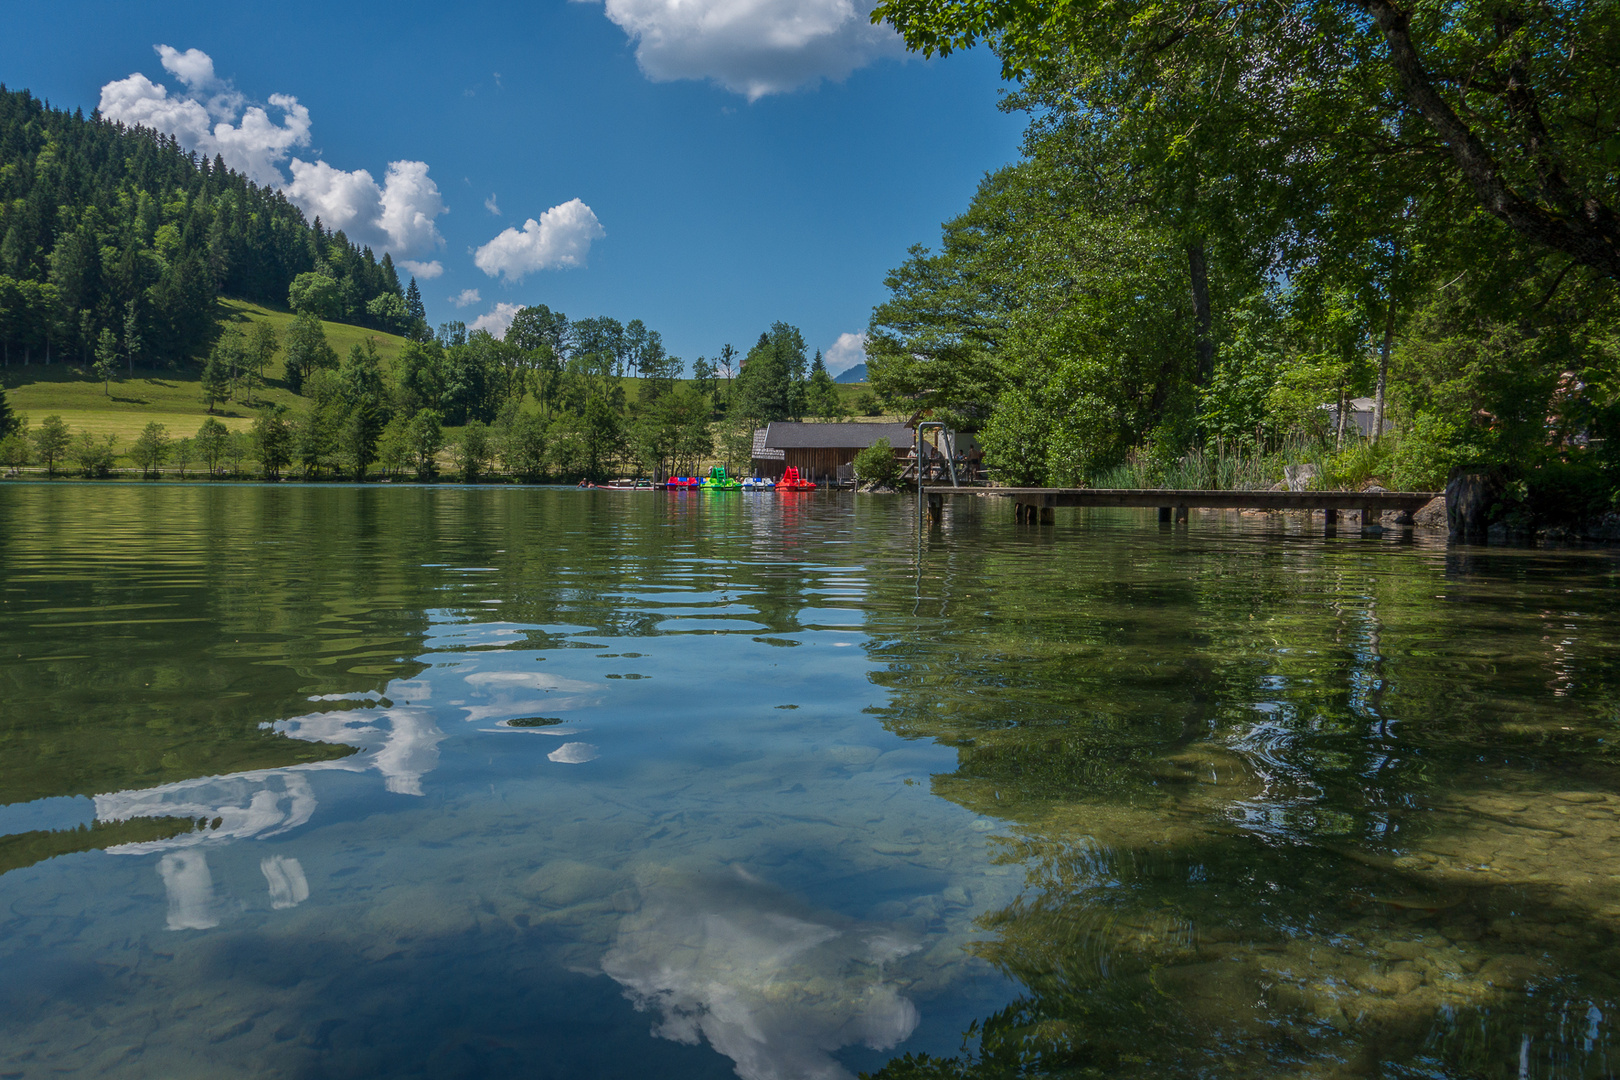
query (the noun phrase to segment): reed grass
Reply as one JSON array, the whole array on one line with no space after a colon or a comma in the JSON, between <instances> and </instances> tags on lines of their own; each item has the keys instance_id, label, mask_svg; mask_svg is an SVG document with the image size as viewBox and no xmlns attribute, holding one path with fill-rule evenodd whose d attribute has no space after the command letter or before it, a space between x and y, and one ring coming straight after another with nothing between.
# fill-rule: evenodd
<instances>
[{"instance_id":1,"label":"reed grass","mask_svg":"<svg viewBox=\"0 0 1620 1080\"><path fill-rule=\"evenodd\" d=\"M1131 451L1124 462L1093 474L1087 481L1090 487L1111 488L1204 490L1267 490L1286 482L1286 468L1293 466L1314 466L1314 474L1305 484L1306 490L1357 490L1369 481L1381 479L1389 458L1388 440L1376 445L1367 440L1353 439L1337 452L1330 444L1314 440L1291 441L1270 450L1216 439L1167 462L1139 448Z\"/></svg>"}]
</instances>

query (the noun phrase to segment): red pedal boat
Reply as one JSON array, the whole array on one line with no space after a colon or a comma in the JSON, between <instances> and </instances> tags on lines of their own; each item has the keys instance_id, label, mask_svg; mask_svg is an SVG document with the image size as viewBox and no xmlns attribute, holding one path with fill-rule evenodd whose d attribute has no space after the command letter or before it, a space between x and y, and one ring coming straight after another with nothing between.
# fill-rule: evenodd
<instances>
[{"instance_id":1,"label":"red pedal boat","mask_svg":"<svg viewBox=\"0 0 1620 1080\"><path fill-rule=\"evenodd\" d=\"M695 477L676 477L672 476L666 480L664 487L669 490L698 490L701 486L701 478Z\"/></svg>"},{"instance_id":2,"label":"red pedal boat","mask_svg":"<svg viewBox=\"0 0 1620 1080\"><path fill-rule=\"evenodd\" d=\"M796 466L788 466L776 486L776 491L811 491L816 490L817 486L814 482L803 477Z\"/></svg>"}]
</instances>

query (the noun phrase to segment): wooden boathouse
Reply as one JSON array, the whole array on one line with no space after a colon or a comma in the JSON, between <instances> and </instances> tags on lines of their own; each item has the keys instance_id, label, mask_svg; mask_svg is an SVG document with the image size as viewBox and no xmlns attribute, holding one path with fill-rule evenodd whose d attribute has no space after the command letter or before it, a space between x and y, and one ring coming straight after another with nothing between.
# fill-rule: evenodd
<instances>
[{"instance_id":1,"label":"wooden boathouse","mask_svg":"<svg viewBox=\"0 0 1620 1080\"><path fill-rule=\"evenodd\" d=\"M800 474L819 483L852 481L854 457L881 439L887 439L899 457L908 463L913 452L914 429L906 423L844 422L774 422L755 431L751 458L754 475L778 479L788 466L796 466ZM925 442L924 456L938 456L938 450Z\"/></svg>"}]
</instances>

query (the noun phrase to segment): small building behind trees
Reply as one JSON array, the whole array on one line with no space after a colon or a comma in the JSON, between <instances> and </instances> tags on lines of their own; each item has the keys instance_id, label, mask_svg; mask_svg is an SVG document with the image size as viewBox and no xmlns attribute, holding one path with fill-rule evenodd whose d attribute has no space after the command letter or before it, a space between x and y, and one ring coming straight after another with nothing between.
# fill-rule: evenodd
<instances>
[{"instance_id":1,"label":"small building behind trees","mask_svg":"<svg viewBox=\"0 0 1620 1080\"><path fill-rule=\"evenodd\" d=\"M788 466L796 466L800 474L819 483L850 482L853 478L853 462L857 454L881 439L887 439L898 457L910 468L915 440L914 427L903 423L840 422L836 423L774 422L755 430L751 459L755 475L778 479ZM944 464L936 448L924 441L924 458L931 464Z\"/></svg>"}]
</instances>

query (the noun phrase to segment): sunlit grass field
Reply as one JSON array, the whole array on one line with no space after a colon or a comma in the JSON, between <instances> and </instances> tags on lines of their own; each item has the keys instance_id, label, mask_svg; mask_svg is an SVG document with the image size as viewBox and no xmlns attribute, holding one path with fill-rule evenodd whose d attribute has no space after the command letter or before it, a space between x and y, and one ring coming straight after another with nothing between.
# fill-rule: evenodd
<instances>
[{"instance_id":1,"label":"sunlit grass field","mask_svg":"<svg viewBox=\"0 0 1620 1080\"><path fill-rule=\"evenodd\" d=\"M171 437L193 436L208 414L201 393L200 372L196 364L175 370L136 368L134 377L121 376L106 385L75 365L61 362L23 366L14 361L10 367L0 368L0 379L12 408L36 425L48 415L60 415L74 435L84 430L96 435L115 435L120 447L127 447L148 422L162 423ZM279 350L266 371L265 385L255 391L250 401L233 400L216 403L215 416L229 428L244 430L251 425L256 409L272 402L298 408L304 400L286 388L284 358ZM390 368L405 339L398 336L341 323L324 323L328 342L341 358L356 344L372 337L386 369ZM269 321L283 337L294 315L242 301L226 300L219 303L222 324L246 328L256 321Z\"/></svg>"}]
</instances>

